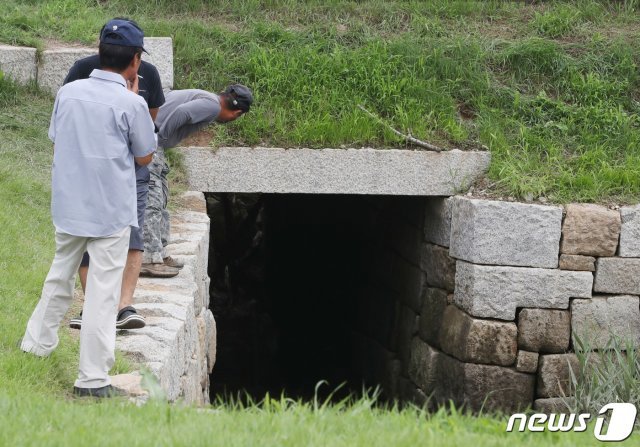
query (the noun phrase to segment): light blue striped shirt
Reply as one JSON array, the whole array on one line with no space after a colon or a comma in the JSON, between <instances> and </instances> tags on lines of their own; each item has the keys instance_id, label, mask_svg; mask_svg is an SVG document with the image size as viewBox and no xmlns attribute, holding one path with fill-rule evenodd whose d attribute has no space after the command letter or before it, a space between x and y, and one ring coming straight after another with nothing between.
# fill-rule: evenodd
<instances>
[{"instance_id":1,"label":"light blue striped shirt","mask_svg":"<svg viewBox=\"0 0 640 447\"><path fill-rule=\"evenodd\" d=\"M96 69L91 73L90 78L72 82L61 87L57 94L49 128L49 137L54 143L54 155L52 171L52 198L51 207L53 222L57 231L77 236L94 237L104 237L122 230L128 226L138 226L136 206L136 183L133 157L143 157L155 151L156 145L153 123L144 99L126 89L126 82L120 74Z\"/></svg>"}]
</instances>

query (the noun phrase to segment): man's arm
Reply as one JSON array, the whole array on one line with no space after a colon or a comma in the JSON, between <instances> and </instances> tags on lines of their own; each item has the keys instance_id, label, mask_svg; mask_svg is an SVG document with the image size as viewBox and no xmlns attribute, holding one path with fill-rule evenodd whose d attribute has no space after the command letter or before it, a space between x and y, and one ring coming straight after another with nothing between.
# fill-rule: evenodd
<instances>
[{"instance_id":1,"label":"man's arm","mask_svg":"<svg viewBox=\"0 0 640 447\"><path fill-rule=\"evenodd\" d=\"M179 142L173 142L173 138L179 129L187 124L210 123L216 119L220 111L220 104L208 98L199 98L180 105L167 118L162 126L158 135L160 140L167 141L172 141L171 147Z\"/></svg>"},{"instance_id":2,"label":"man's arm","mask_svg":"<svg viewBox=\"0 0 640 447\"><path fill-rule=\"evenodd\" d=\"M132 92L136 94L139 94L139 77L135 77L133 81L127 81L127 89ZM155 121L155 117L156 117L159 109L157 108L149 108L149 113L151 117L152 121Z\"/></svg>"},{"instance_id":3,"label":"man's arm","mask_svg":"<svg viewBox=\"0 0 640 447\"><path fill-rule=\"evenodd\" d=\"M144 166L150 163L157 146L157 142L153 123L149 114L145 103L140 98L140 102L136 105L135 111L129 123L129 146L135 160L139 165Z\"/></svg>"},{"instance_id":4,"label":"man's arm","mask_svg":"<svg viewBox=\"0 0 640 447\"><path fill-rule=\"evenodd\" d=\"M153 159L153 156L154 152L152 152L146 156L142 157L134 157L135 160L138 165L143 166L150 164Z\"/></svg>"}]
</instances>

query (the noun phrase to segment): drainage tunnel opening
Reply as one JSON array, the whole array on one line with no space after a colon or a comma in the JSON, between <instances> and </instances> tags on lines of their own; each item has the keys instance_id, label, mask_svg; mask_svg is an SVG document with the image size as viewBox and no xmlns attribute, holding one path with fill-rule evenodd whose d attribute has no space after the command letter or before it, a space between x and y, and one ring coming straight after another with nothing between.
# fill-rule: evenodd
<instances>
[{"instance_id":1,"label":"drainage tunnel opening","mask_svg":"<svg viewBox=\"0 0 640 447\"><path fill-rule=\"evenodd\" d=\"M211 222L209 271L211 305L218 327L217 361L211 376L211 399L245 393L259 401L267 393L305 399L313 397L318 382L327 381L329 385L320 388L320 397L344 383L335 397L361 393L364 387L381 386L384 396L391 397L399 377L406 374L406 355L412 334L402 330L407 320L403 296L409 293L420 293L421 273L418 267L421 229L424 207L421 198L336 195L206 193L207 207Z\"/></svg>"}]
</instances>

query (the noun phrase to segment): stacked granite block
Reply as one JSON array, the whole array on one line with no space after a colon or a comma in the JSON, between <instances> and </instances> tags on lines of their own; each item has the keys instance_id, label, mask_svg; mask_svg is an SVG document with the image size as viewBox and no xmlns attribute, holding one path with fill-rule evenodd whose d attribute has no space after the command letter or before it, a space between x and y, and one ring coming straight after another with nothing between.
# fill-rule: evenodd
<instances>
[{"instance_id":1,"label":"stacked granite block","mask_svg":"<svg viewBox=\"0 0 640 447\"><path fill-rule=\"evenodd\" d=\"M640 206L624 207L619 211L596 205L549 206L454 197L427 199L422 254L420 266L425 276L418 319L418 329L412 339L409 366L399 368L409 374L399 379L410 392L400 397L423 402L429 397L432 405L451 401L472 409L514 411L533 406L540 411L566 411L565 401L571 394L571 373L579 374L575 335L588 339L590 349L606 349L612 336L640 344Z\"/></svg>"}]
</instances>

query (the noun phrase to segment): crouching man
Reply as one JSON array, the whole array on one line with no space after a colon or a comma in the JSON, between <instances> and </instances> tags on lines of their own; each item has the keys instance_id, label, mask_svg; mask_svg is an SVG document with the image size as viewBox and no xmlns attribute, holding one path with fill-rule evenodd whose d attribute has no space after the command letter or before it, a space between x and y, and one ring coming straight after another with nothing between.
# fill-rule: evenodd
<instances>
[{"instance_id":1,"label":"crouching man","mask_svg":"<svg viewBox=\"0 0 640 447\"><path fill-rule=\"evenodd\" d=\"M167 176L170 170L165 158L164 150L174 147L187 137L215 121L221 124L233 121L249 111L253 101L252 91L244 85L234 83L219 94L197 89L175 90L165 94L166 101L160 108L155 122L158 129L158 150L149 168L150 176L148 199L144 222L144 249L143 262L140 275L148 277L172 277L178 274L183 265L166 254L170 231L169 214L167 208L169 192Z\"/></svg>"}]
</instances>

